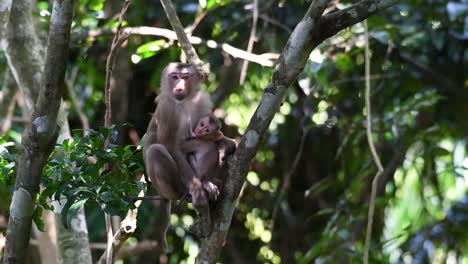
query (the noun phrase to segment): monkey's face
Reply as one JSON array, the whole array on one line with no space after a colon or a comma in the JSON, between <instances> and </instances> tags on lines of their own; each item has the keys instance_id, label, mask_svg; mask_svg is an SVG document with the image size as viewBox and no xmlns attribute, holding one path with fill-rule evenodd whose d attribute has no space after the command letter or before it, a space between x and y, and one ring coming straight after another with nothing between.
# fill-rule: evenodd
<instances>
[{"instance_id":1,"label":"monkey's face","mask_svg":"<svg viewBox=\"0 0 468 264\"><path fill-rule=\"evenodd\" d=\"M201 118L197 124L197 125L194 130L194 133L197 138L206 138L211 135L217 130L214 123L210 122L210 118L208 117L205 117Z\"/></svg>"},{"instance_id":2,"label":"monkey's face","mask_svg":"<svg viewBox=\"0 0 468 264\"><path fill-rule=\"evenodd\" d=\"M169 83L169 87L171 87L173 96L178 100L182 100L186 98L191 92L193 88L194 84L194 80L192 72L188 69L186 68L182 68L184 69L176 69L168 74Z\"/></svg>"}]
</instances>

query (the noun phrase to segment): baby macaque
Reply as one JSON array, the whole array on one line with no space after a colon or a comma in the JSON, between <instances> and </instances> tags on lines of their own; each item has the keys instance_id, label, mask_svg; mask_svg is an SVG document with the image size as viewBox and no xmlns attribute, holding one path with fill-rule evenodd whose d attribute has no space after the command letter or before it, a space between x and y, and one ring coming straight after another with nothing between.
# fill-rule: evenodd
<instances>
[{"instance_id":1,"label":"baby macaque","mask_svg":"<svg viewBox=\"0 0 468 264\"><path fill-rule=\"evenodd\" d=\"M213 183L218 175L220 169L224 164L224 159L225 155L233 153L236 148L235 141L227 137L220 131L221 127L221 121L212 114L207 116L201 117L197 124L193 130L189 139L181 145L182 152L189 154L188 157L190 164L195 171L202 184L203 188L207 191L210 200L217 200L219 193L219 188L216 186L222 184L217 182Z\"/></svg>"}]
</instances>

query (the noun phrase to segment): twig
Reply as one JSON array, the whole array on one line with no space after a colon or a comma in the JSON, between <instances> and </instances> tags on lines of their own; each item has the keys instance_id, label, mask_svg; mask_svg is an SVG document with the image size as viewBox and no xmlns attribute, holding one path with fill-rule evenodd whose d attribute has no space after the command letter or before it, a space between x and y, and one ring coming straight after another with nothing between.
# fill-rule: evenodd
<instances>
[{"instance_id":1,"label":"twig","mask_svg":"<svg viewBox=\"0 0 468 264\"><path fill-rule=\"evenodd\" d=\"M260 16L259 14L259 18L265 21L266 22L276 26L284 30L289 34L293 33L292 32L292 30L290 28L283 24L279 21L272 18L266 15L261 14Z\"/></svg>"},{"instance_id":2,"label":"twig","mask_svg":"<svg viewBox=\"0 0 468 264\"><path fill-rule=\"evenodd\" d=\"M365 74L366 78L365 85L365 97L366 119L366 133L369 146L374 162L377 166L378 170L372 182L372 186L369 209L368 214L368 218L364 252L363 260L364 264L368 264L369 251L370 247L371 238L373 222L373 218L375 209L375 204L376 194L378 183L379 177L383 174L384 170L379 157L375 148L372 138L372 122L371 118L370 83L370 59L369 42L367 21L364 21L365 37Z\"/></svg>"},{"instance_id":3,"label":"twig","mask_svg":"<svg viewBox=\"0 0 468 264\"><path fill-rule=\"evenodd\" d=\"M209 70L200 59L197 54L195 50L191 44L175 11L173 6L170 0L160 0L161 3L164 9L166 15L172 27L176 34L181 47L187 57L188 61L192 64L205 76L208 74Z\"/></svg>"},{"instance_id":4,"label":"twig","mask_svg":"<svg viewBox=\"0 0 468 264\"><path fill-rule=\"evenodd\" d=\"M105 252L101 256L98 262L102 264L107 263L109 254L112 260L126 240L135 232L137 225L137 215L138 209L142 201L136 201L134 209L128 211L127 215L121 223L121 225L119 229L116 233L111 239L111 248L109 251L109 244L107 244L107 248ZM143 197L145 192L141 190L137 197ZM140 179L140 182L145 182L143 174Z\"/></svg>"},{"instance_id":5,"label":"twig","mask_svg":"<svg viewBox=\"0 0 468 264\"><path fill-rule=\"evenodd\" d=\"M105 95L105 103L106 107L105 118L105 127L110 129L111 123L111 96L110 81L112 74L113 68L115 64L115 60L120 47L128 38L128 34L122 34L122 28L123 18L131 2L130 0L126 0L121 11L119 18L117 29L112 42L110 51L107 59L106 68ZM105 259L107 264L113 263L114 248L114 242L118 237L113 236L112 223L110 215L105 214L105 220L107 236L107 248L105 254ZM105 141L104 145L104 149L108 148L110 138L108 136ZM108 164L105 164L104 169L108 168ZM122 227L116 235L120 234ZM117 250L121 247L115 246Z\"/></svg>"},{"instance_id":6,"label":"twig","mask_svg":"<svg viewBox=\"0 0 468 264\"><path fill-rule=\"evenodd\" d=\"M185 29L185 33L186 31L188 35L191 35L196 28L197 28L200 23L205 17L207 15L207 11L205 10L199 14L195 19L193 23Z\"/></svg>"},{"instance_id":7,"label":"twig","mask_svg":"<svg viewBox=\"0 0 468 264\"><path fill-rule=\"evenodd\" d=\"M254 0L253 2L252 13L253 13L252 26L248 42L247 51L247 52L251 53L253 49L253 44L254 46L256 32L258 17L258 0ZM239 80L240 85L243 85L245 81L247 69L248 69L248 61L246 60L245 59L242 65L240 76L240 82Z\"/></svg>"},{"instance_id":8,"label":"twig","mask_svg":"<svg viewBox=\"0 0 468 264\"><path fill-rule=\"evenodd\" d=\"M74 89L73 90L74 86L78 72L79 68L78 67L74 67L71 72L70 77L66 78L65 82L72 104L77 112L83 127L83 134L85 135L87 134L90 127L88 118L80 106L79 100L77 95Z\"/></svg>"}]
</instances>

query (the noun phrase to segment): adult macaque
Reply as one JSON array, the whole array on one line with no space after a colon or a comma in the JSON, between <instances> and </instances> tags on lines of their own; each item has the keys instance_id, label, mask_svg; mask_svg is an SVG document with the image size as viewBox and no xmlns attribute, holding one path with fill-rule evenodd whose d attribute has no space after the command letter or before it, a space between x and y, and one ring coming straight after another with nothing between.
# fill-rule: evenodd
<instances>
[{"instance_id":1,"label":"adult macaque","mask_svg":"<svg viewBox=\"0 0 468 264\"><path fill-rule=\"evenodd\" d=\"M182 143L181 148L182 152L189 154L188 158L191 166L195 171L199 179L201 180L203 188L207 191L210 199L216 201L219 194L219 189L223 183L219 182L216 182L219 171L224 164L224 156L228 153L233 153L236 147L234 140L224 136L220 130L221 128L221 122L212 113L208 116L202 117L198 122L192 132L192 138Z\"/></svg>"},{"instance_id":2,"label":"adult macaque","mask_svg":"<svg viewBox=\"0 0 468 264\"><path fill-rule=\"evenodd\" d=\"M164 70L161 77L160 95L156 99L158 105L148 127L144 145L144 157L147 173L152 183L159 192L160 196L164 198L161 202L163 220L160 239L163 250L167 249L166 233L170 223L171 200L181 199L188 192L192 197L192 202L200 217L200 224L197 230L200 236L206 236L210 234L212 229L207 195L195 172L188 162L187 157L181 150L181 143L190 137L192 129L201 117L209 115L212 111L212 104L208 96L199 89L202 77L192 65L179 63L170 63Z\"/></svg>"}]
</instances>

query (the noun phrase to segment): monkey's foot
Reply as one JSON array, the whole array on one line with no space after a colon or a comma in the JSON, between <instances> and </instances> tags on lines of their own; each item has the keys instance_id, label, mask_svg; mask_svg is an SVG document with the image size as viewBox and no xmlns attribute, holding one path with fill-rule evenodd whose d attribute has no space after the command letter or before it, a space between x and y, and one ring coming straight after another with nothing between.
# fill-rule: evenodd
<instances>
[{"instance_id":1,"label":"monkey's foot","mask_svg":"<svg viewBox=\"0 0 468 264\"><path fill-rule=\"evenodd\" d=\"M205 238L209 236L212 232L212 230L211 226L204 225L200 222L202 221L198 221L189 227L188 232L198 237L199 238Z\"/></svg>"},{"instance_id":2,"label":"monkey's foot","mask_svg":"<svg viewBox=\"0 0 468 264\"><path fill-rule=\"evenodd\" d=\"M195 208L203 207L204 205L208 204L208 199L207 199L205 191L202 184L199 179L194 178L192 181L189 191L190 194L192 198L192 204L193 204Z\"/></svg>"},{"instance_id":3,"label":"monkey's foot","mask_svg":"<svg viewBox=\"0 0 468 264\"><path fill-rule=\"evenodd\" d=\"M217 200L219 196L220 192L217 186L211 182L210 181L206 181L204 182L203 183L203 188L207 191L209 200L213 201L217 201Z\"/></svg>"}]
</instances>

